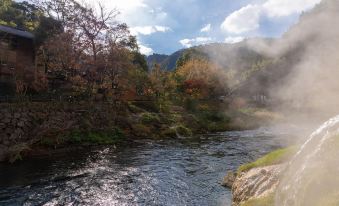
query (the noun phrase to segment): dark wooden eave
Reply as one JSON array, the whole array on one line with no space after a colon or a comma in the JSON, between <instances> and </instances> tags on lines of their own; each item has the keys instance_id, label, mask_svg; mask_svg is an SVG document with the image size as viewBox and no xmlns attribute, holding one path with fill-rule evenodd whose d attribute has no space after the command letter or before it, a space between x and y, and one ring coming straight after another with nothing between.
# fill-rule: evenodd
<instances>
[{"instance_id":1,"label":"dark wooden eave","mask_svg":"<svg viewBox=\"0 0 339 206\"><path fill-rule=\"evenodd\" d=\"M0 26L0 32L8 33L13 35L29 39L34 39L34 35L32 33L25 31L17 29L14 28L1 25Z\"/></svg>"}]
</instances>

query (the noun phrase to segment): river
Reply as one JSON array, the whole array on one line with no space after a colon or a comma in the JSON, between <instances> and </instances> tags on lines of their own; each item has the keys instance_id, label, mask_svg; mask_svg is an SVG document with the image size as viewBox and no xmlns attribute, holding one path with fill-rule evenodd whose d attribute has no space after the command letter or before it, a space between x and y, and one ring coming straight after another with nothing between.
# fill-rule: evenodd
<instances>
[{"instance_id":1,"label":"river","mask_svg":"<svg viewBox=\"0 0 339 206\"><path fill-rule=\"evenodd\" d=\"M236 170L239 165L251 161L272 150L286 146L286 139L292 137L283 129L261 128L256 130L229 132L197 136L186 139L157 141L153 140L147 140L137 141L130 145L122 148L104 147L60 154L50 157L36 157L12 164L0 164L0 205L115 205L119 206L128 205L161 205L166 206L179 205L231 205L231 191L219 185L227 171Z\"/></svg>"}]
</instances>

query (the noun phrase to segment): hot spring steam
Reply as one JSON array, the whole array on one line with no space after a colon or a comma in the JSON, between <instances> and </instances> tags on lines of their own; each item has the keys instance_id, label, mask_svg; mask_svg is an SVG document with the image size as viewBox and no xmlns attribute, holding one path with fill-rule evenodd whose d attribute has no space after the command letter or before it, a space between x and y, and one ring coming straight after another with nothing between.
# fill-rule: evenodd
<instances>
[{"instance_id":1,"label":"hot spring steam","mask_svg":"<svg viewBox=\"0 0 339 206\"><path fill-rule=\"evenodd\" d=\"M339 123L339 115L333 118L332 118L319 127L314 133L312 133L305 143L301 146L299 150L289 163L287 169L277 190L276 196L275 205L280 206L305 206L338 205L339 193L338 187L339 185Z\"/></svg>"}]
</instances>

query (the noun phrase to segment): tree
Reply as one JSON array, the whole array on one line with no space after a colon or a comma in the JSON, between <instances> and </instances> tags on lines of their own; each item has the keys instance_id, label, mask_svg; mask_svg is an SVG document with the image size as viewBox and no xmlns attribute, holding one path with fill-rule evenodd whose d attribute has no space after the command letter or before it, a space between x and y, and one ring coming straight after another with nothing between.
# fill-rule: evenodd
<instances>
[{"instance_id":1,"label":"tree","mask_svg":"<svg viewBox=\"0 0 339 206\"><path fill-rule=\"evenodd\" d=\"M140 68L146 72L148 72L148 67L145 55L143 55L138 51L134 51L133 54L133 64Z\"/></svg>"},{"instance_id":2,"label":"tree","mask_svg":"<svg viewBox=\"0 0 339 206\"><path fill-rule=\"evenodd\" d=\"M99 4L97 9L84 4L81 4L74 0L45 0L37 2L48 17L54 19L61 24L63 32L54 36L44 43L42 47L44 61L47 66L45 70L61 74L69 81L75 79L79 82L86 82L85 89L90 95L99 89L100 91L109 90L116 97L121 96L120 94L123 90L122 86L123 78L127 74L129 69L135 64L140 66L144 66L138 50L135 37L131 36L126 24L119 23L115 20L118 13L116 10L107 12L103 6ZM84 81L80 81L81 77Z\"/></svg>"},{"instance_id":3,"label":"tree","mask_svg":"<svg viewBox=\"0 0 339 206\"><path fill-rule=\"evenodd\" d=\"M35 5L29 3L25 1L21 2L17 2L10 0L2 0L1 4L0 5L0 24L13 27L16 27L30 31L32 31L38 27L39 23L39 19L42 14L43 14L41 10Z\"/></svg>"},{"instance_id":4,"label":"tree","mask_svg":"<svg viewBox=\"0 0 339 206\"><path fill-rule=\"evenodd\" d=\"M227 73L221 67L206 60L196 59L191 59L186 62L183 66L177 68L176 73L181 80L183 91L198 98L211 98L220 96L225 95L228 89L227 83L228 79Z\"/></svg>"},{"instance_id":5,"label":"tree","mask_svg":"<svg viewBox=\"0 0 339 206\"><path fill-rule=\"evenodd\" d=\"M41 16L39 20L39 24L35 30L33 32L35 36L35 43L37 48L38 48L49 39L53 38L53 37L62 33L63 33L63 28L62 23L50 17L42 16Z\"/></svg>"},{"instance_id":6,"label":"tree","mask_svg":"<svg viewBox=\"0 0 339 206\"><path fill-rule=\"evenodd\" d=\"M167 76L166 75L165 71L162 70L158 64L155 64L152 70L151 71L150 76L149 76L153 93L156 98L160 98L161 96L161 95L165 94L165 85Z\"/></svg>"}]
</instances>

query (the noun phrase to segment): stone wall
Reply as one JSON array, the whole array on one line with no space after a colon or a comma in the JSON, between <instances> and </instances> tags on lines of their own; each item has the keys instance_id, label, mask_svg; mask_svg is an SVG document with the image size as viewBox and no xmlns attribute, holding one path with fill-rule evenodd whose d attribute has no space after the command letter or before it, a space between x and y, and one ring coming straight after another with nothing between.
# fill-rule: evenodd
<instances>
[{"instance_id":1,"label":"stone wall","mask_svg":"<svg viewBox=\"0 0 339 206\"><path fill-rule=\"evenodd\" d=\"M60 109L44 107L44 105L8 105L2 104L0 111L0 161L7 160L10 153L14 152L22 147L28 146L41 139L45 135L53 130L57 131L58 129L62 128L66 128L73 125L72 124L75 118L76 113L72 112L64 111L63 108Z\"/></svg>"},{"instance_id":2,"label":"stone wall","mask_svg":"<svg viewBox=\"0 0 339 206\"><path fill-rule=\"evenodd\" d=\"M64 104L42 103L27 103L25 104L0 104L0 161L7 160L12 153L25 147L28 147L33 144L51 136L56 136L66 131L82 128L89 128L94 127L100 129L104 127L109 127L113 124L112 121L113 111L110 105L96 104L91 106L89 103L79 104Z\"/></svg>"}]
</instances>

